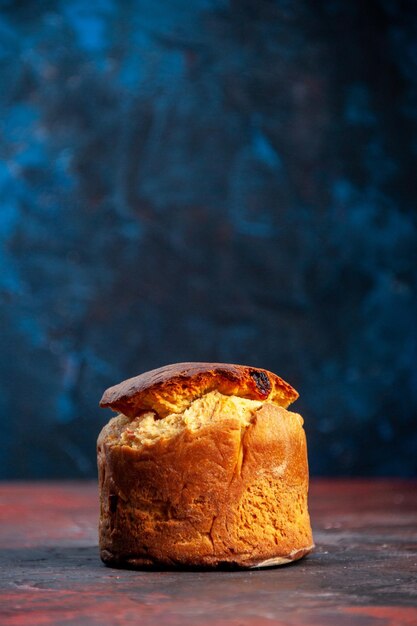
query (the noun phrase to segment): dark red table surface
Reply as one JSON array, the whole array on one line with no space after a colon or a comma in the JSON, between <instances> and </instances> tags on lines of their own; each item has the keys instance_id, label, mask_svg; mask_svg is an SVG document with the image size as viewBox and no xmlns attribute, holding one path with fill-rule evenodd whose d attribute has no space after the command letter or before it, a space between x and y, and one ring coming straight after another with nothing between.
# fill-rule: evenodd
<instances>
[{"instance_id":1,"label":"dark red table surface","mask_svg":"<svg viewBox=\"0 0 417 626\"><path fill-rule=\"evenodd\" d=\"M226 572L129 571L106 568L99 560L97 545L98 488L92 483L0 483L0 520L1 578L0 625L5 626L60 624L70 625L109 624L228 626L260 626L287 625L342 626L354 624L373 626L417 625L417 482L386 480L317 480L312 482L310 504L316 547L314 554L294 564L274 569Z\"/></svg>"}]
</instances>

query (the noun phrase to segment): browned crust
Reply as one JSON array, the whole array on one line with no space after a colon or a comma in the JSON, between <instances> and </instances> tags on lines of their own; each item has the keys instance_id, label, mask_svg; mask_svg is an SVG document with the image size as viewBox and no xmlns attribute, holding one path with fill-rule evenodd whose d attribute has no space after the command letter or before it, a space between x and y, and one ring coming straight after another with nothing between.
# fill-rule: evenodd
<instances>
[{"instance_id":1,"label":"browned crust","mask_svg":"<svg viewBox=\"0 0 417 626\"><path fill-rule=\"evenodd\" d=\"M245 427L230 414L220 423L209 424L195 432L185 429L173 438L160 440L139 450L115 443L112 421L104 428L98 439L98 461L100 488L100 552L102 560L109 565L134 568L163 567L209 568L218 567L252 568L282 564L300 558L312 550L313 540L307 506L308 468L305 436L301 417L270 402L265 402L256 412L249 426Z\"/></svg>"},{"instance_id":2,"label":"browned crust","mask_svg":"<svg viewBox=\"0 0 417 626\"><path fill-rule=\"evenodd\" d=\"M271 401L285 408L298 398L298 393L285 381L275 374L264 369L234 364L189 362L174 364L155 369L124 381L106 390L100 402L100 407L109 407L130 417L134 417L146 410L153 410L161 417L185 410L193 400L215 389L225 395L234 395L249 399Z\"/></svg>"}]
</instances>

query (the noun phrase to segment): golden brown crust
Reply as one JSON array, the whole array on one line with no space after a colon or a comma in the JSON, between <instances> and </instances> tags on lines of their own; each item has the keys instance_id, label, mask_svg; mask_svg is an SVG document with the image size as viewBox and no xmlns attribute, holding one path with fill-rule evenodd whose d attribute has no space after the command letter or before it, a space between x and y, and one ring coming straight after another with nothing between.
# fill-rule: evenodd
<instances>
[{"instance_id":1,"label":"golden brown crust","mask_svg":"<svg viewBox=\"0 0 417 626\"><path fill-rule=\"evenodd\" d=\"M279 564L300 558L312 550L313 542L307 506L308 469L305 437L301 417L267 400L255 413L249 426L243 427L241 422L232 415L219 422L208 424L197 431L183 430L173 438L160 440L139 450L116 444L113 435L117 418L105 426L98 439L98 460L100 487L100 550L103 561L110 565L125 567L259 567Z\"/></svg>"},{"instance_id":2,"label":"golden brown crust","mask_svg":"<svg viewBox=\"0 0 417 626\"><path fill-rule=\"evenodd\" d=\"M153 410L161 417L183 411L195 399L215 389L225 395L232 395L255 400L269 400L285 408L298 398L298 393L280 377L264 369L234 364L214 363L195 363L174 364L155 369L125 381L106 390L100 402L100 406L109 407L132 418L146 410Z\"/></svg>"}]
</instances>

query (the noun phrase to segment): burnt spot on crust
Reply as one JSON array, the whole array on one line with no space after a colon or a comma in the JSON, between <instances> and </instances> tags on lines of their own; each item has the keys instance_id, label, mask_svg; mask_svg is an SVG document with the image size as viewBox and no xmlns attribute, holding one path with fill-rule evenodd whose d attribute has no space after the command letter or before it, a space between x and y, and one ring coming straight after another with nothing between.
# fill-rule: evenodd
<instances>
[{"instance_id":1,"label":"burnt spot on crust","mask_svg":"<svg viewBox=\"0 0 417 626\"><path fill-rule=\"evenodd\" d=\"M261 394L266 396L270 393L271 389L271 383L268 376L264 371L256 370L250 370L250 375L254 381L258 390Z\"/></svg>"},{"instance_id":2,"label":"burnt spot on crust","mask_svg":"<svg viewBox=\"0 0 417 626\"><path fill-rule=\"evenodd\" d=\"M109 511L114 514L116 512L118 503L118 496L114 494L110 494L109 497Z\"/></svg>"},{"instance_id":3,"label":"burnt spot on crust","mask_svg":"<svg viewBox=\"0 0 417 626\"><path fill-rule=\"evenodd\" d=\"M229 369L218 368L215 372L216 374L229 381L233 383L238 383L239 381L239 375L235 372L228 370Z\"/></svg>"}]
</instances>

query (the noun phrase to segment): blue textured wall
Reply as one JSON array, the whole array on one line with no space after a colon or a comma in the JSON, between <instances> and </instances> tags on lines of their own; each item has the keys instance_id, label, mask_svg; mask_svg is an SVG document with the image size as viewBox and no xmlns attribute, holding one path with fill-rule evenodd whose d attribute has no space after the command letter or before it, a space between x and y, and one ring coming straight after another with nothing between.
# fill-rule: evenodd
<instances>
[{"instance_id":1,"label":"blue textured wall","mask_svg":"<svg viewBox=\"0 0 417 626\"><path fill-rule=\"evenodd\" d=\"M417 464L417 235L416 230L417 14L415 2L276 1L258 0L77 0L17 2L0 1L0 177L1 417L0 456L2 477L87 476L95 475L95 437L109 415L96 406L104 388L152 367L180 360L232 361L262 366L284 376L301 392L296 407L305 416L313 474L416 474Z\"/></svg>"}]
</instances>

